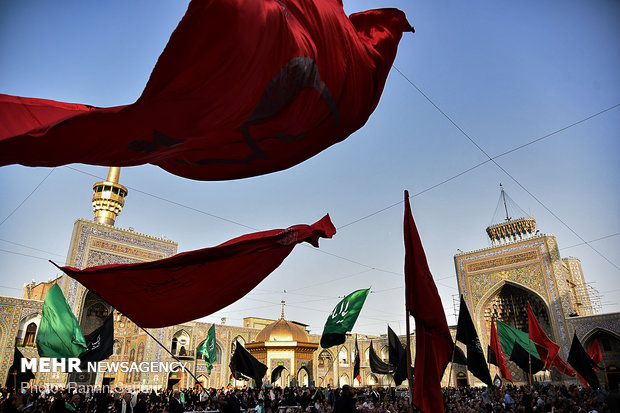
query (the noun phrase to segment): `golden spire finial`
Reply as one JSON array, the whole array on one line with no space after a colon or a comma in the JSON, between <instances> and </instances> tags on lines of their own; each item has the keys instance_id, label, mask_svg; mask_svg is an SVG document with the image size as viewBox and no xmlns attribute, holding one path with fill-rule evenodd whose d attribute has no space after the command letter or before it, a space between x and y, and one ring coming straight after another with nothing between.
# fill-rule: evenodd
<instances>
[{"instance_id":1,"label":"golden spire finial","mask_svg":"<svg viewBox=\"0 0 620 413\"><path fill-rule=\"evenodd\" d=\"M281 319L284 319L284 314L285 300L281 300L282 311L281 312Z\"/></svg>"},{"instance_id":2,"label":"golden spire finial","mask_svg":"<svg viewBox=\"0 0 620 413\"><path fill-rule=\"evenodd\" d=\"M120 172L120 167L110 167L106 181L98 182L93 185L94 193L92 199L92 204L94 215L94 221L102 224L114 225L115 219L120 213L124 205L124 200L128 192L126 188L118 183Z\"/></svg>"}]
</instances>

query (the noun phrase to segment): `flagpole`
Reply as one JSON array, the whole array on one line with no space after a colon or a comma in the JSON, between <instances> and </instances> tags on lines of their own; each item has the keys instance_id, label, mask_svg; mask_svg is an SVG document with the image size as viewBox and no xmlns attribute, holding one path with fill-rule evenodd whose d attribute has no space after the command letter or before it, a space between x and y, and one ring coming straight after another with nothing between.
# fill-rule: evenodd
<instances>
[{"instance_id":1,"label":"flagpole","mask_svg":"<svg viewBox=\"0 0 620 413\"><path fill-rule=\"evenodd\" d=\"M456 349L456 342L455 342L453 347L453 351L451 359L448 382L448 387L450 387L451 380L452 376L452 370L454 362L454 358Z\"/></svg>"},{"instance_id":2,"label":"flagpole","mask_svg":"<svg viewBox=\"0 0 620 413\"><path fill-rule=\"evenodd\" d=\"M410 330L410 315L406 305L406 312L405 310L406 318L406 351L407 369L407 373L409 393L409 412L413 413L413 377L411 369L411 353Z\"/></svg>"},{"instance_id":3,"label":"flagpole","mask_svg":"<svg viewBox=\"0 0 620 413\"><path fill-rule=\"evenodd\" d=\"M532 369L531 354L531 341L528 335L528 351L529 369L529 376L528 376L530 388L532 387L532 372L531 367Z\"/></svg>"},{"instance_id":4,"label":"flagpole","mask_svg":"<svg viewBox=\"0 0 620 413\"><path fill-rule=\"evenodd\" d=\"M182 365L183 363L165 346L159 341L150 333L144 328L138 325L142 330L146 333L158 344L167 352L178 362ZM197 378L191 371L190 369L187 369L187 371L190 375L200 386L205 392L206 390L202 384Z\"/></svg>"},{"instance_id":5,"label":"flagpole","mask_svg":"<svg viewBox=\"0 0 620 413\"><path fill-rule=\"evenodd\" d=\"M338 352L338 344L336 347L336 355L327 371L323 377L320 384L324 384L322 383L326 380L325 379L331 370L334 364L335 363L339 353Z\"/></svg>"}]
</instances>

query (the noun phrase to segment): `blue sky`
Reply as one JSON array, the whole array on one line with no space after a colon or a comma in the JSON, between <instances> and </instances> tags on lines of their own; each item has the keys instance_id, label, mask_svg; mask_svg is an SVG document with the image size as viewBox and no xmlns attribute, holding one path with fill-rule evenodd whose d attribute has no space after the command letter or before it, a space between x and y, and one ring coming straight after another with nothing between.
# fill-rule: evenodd
<instances>
[{"instance_id":1,"label":"blue sky","mask_svg":"<svg viewBox=\"0 0 620 413\"><path fill-rule=\"evenodd\" d=\"M204 320L214 322L226 316L229 324L240 324L243 316L279 317L281 299L287 300L286 317L309 324L317 334L340 296L370 285L373 289L354 331L361 333L384 333L387 322L398 332L404 332L402 214L404 188L413 193L412 208L450 323L455 323L453 297L458 293L453 258L458 249L468 251L490 246L484 229L493 222L501 182L519 207L536 219L540 231L557 236L562 256L579 256L588 281L601 292L604 312L620 311L620 220L619 216L620 86L620 2L611 0L494 2L489 0L424 2L390 0L344 1L347 13L382 7L396 7L404 10L417 33L404 35L379 105L365 126L341 143L288 170L259 177L223 182L198 182L176 177L149 165L121 169L121 183L130 189L125 206L115 225L179 242L179 252L211 246L248 232L314 222L328 212L339 231L332 240L323 240L319 250L298 245L282 266L242 300ZM21 0L0 2L0 93L106 106L133 103L139 96L158 57L187 6L187 1L86 2ZM54 168L0 167L0 295L20 295L23 282L47 280L58 275L47 259L64 262L75 218L93 218L90 203L93 182L106 177L107 168L82 165ZM472 169L466 170L539 138L543 139Z\"/></svg>"}]
</instances>

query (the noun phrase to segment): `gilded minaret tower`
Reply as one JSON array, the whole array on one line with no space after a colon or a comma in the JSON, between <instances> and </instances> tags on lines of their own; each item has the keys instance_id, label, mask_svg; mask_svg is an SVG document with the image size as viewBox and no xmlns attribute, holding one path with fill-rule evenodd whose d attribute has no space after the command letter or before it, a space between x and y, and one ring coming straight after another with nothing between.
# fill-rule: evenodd
<instances>
[{"instance_id":1,"label":"gilded minaret tower","mask_svg":"<svg viewBox=\"0 0 620 413\"><path fill-rule=\"evenodd\" d=\"M93 185L94 193L92 199L92 204L95 222L101 223L113 226L116 218L120 213L124 205L124 200L128 192L126 188L118 183L120 172L120 167L110 167L106 181L98 182Z\"/></svg>"}]
</instances>

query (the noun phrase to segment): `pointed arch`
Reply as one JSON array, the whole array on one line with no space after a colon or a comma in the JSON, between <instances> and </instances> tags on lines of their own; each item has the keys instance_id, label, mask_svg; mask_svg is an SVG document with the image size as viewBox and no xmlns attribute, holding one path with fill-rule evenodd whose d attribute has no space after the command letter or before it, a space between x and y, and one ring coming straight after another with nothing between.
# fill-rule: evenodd
<instances>
[{"instance_id":1,"label":"pointed arch","mask_svg":"<svg viewBox=\"0 0 620 413\"><path fill-rule=\"evenodd\" d=\"M171 342L171 354L176 355L185 356L191 344L190 340L190 336L188 332L184 329L180 329L174 333Z\"/></svg>"},{"instance_id":2,"label":"pointed arch","mask_svg":"<svg viewBox=\"0 0 620 413\"><path fill-rule=\"evenodd\" d=\"M328 368L331 364L333 360L333 356L331 352L329 350L325 349L319 353L318 358L318 362L317 364L318 368Z\"/></svg>"},{"instance_id":3,"label":"pointed arch","mask_svg":"<svg viewBox=\"0 0 620 413\"><path fill-rule=\"evenodd\" d=\"M341 365L344 364L348 364L349 360L349 353L347 348L345 347L347 346L342 346L338 353L338 360Z\"/></svg>"},{"instance_id":4,"label":"pointed arch","mask_svg":"<svg viewBox=\"0 0 620 413\"><path fill-rule=\"evenodd\" d=\"M583 347L588 351L592 345L595 339L598 340L602 353L616 352L620 352L620 336L615 332L605 328L597 326L585 334L581 340Z\"/></svg>"},{"instance_id":5,"label":"pointed arch","mask_svg":"<svg viewBox=\"0 0 620 413\"><path fill-rule=\"evenodd\" d=\"M505 288L509 292L511 290L524 292L532 298L527 300L532 306L535 313L543 314L543 317L537 317L538 321L552 340L559 341L554 334L557 328L557 321L552 315L551 308L545 297L536 291L528 287L510 280L500 280L484 294L476 304L472 316L474 324L484 349L487 346L490 333L490 326L491 318L495 316L494 311L505 311L515 317L519 317L523 325L519 328L524 331L528 331L527 320L527 305L522 306L508 305L508 308L495 309L490 307L494 305L490 303L501 295Z\"/></svg>"}]
</instances>

